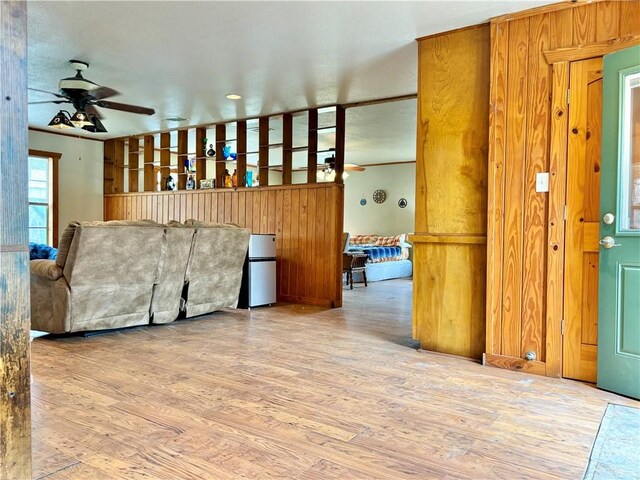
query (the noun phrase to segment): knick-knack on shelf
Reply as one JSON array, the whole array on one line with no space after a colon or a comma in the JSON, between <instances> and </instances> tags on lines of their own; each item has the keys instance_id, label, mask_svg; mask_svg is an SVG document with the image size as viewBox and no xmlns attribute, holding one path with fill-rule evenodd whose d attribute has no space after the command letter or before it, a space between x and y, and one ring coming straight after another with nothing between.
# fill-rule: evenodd
<instances>
[{"instance_id":1,"label":"knick-knack on shelf","mask_svg":"<svg viewBox=\"0 0 640 480\"><path fill-rule=\"evenodd\" d=\"M231 176L228 169L226 169L224 175L224 186L227 188L231 188L232 186L232 181Z\"/></svg>"},{"instance_id":2,"label":"knick-knack on shelf","mask_svg":"<svg viewBox=\"0 0 640 480\"><path fill-rule=\"evenodd\" d=\"M214 157L216 154L216 152L214 148L213 149L213 144L211 144L210 143L209 148L206 152L206 156L209 157Z\"/></svg>"},{"instance_id":3,"label":"knick-knack on shelf","mask_svg":"<svg viewBox=\"0 0 640 480\"><path fill-rule=\"evenodd\" d=\"M237 179L237 169L234 169L234 171L232 175L232 186L233 188L237 188L238 184Z\"/></svg>"},{"instance_id":4,"label":"knick-knack on shelf","mask_svg":"<svg viewBox=\"0 0 640 480\"><path fill-rule=\"evenodd\" d=\"M189 175L186 184L186 188L187 190L191 190L195 189L195 181L192 175Z\"/></svg>"},{"instance_id":5,"label":"knick-knack on shelf","mask_svg":"<svg viewBox=\"0 0 640 480\"><path fill-rule=\"evenodd\" d=\"M172 191L176 189L176 185L174 180L172 176L170 175L166 178L165 183L165 190L170 191Z\"/></svg>"}]
</instances>

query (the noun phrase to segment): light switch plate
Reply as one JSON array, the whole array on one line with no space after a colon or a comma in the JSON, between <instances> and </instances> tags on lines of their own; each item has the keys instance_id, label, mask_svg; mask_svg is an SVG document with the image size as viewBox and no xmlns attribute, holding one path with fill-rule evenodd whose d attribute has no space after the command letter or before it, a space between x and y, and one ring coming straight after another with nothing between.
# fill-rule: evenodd
<instances>
[{"instance_id":1,"label":"light switch plate","mask_svg":"<svg viewBox=\"0 0 640 480\"><path fill-rule=\"evenodd\" d=\"M547 172L543 172L541 173L537 173L536 176L536 192L540 193L549 191L549 173Z\"/></svg>"}]
</instances>

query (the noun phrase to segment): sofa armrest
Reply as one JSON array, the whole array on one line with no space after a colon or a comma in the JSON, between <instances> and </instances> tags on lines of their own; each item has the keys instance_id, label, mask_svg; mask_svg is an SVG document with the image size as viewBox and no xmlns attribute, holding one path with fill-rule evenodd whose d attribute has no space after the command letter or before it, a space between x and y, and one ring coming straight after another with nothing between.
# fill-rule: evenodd
<instances>
[{"instance_id":1,"label":"sofa armrest","mask_svg":"<svg viewBox=\"0 0 640 480\"><path fill-rule=\"evenodd\" d=\"M57 265L55 260L40 259L30 261L30 270L31 274L54 281L62 277L63 273L62 269Z\"/></svg>"}]
</instances>

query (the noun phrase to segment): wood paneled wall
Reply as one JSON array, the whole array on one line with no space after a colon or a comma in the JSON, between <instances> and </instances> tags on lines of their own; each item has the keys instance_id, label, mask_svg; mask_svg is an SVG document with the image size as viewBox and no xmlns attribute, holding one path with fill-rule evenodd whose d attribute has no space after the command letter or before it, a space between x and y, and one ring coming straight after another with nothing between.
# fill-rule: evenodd
<instances>
[{"instance_id":1,"label":"wood paneled wall","mask_svg":"<svg viewBox=\"0 0 640 480\"><path fill-rule=\"evenodd\" d=\"M342 306L342 252L341 237L343 225L343 185L321 183L319 184L264 187L233 190L208 190L176 192L150 192L115 195L104 195L104 220L123 219L150 219L163 223L173 220L184 221L190 218L207 221L225 223L234 223L249 229L254 233L275 233L277 256L277 288L279 301L335 307Z\"/></svg>"},{"instance_id":2,"label":"wood paneled wall","mask_svg":"<svg viewBox=\"0 0 640 480\"><path fill-rule=\"evenodd\" d=\"M487 286L487 334L486 363L508 368L555 376L561 375L561 327L563 300L564 211L566 188L567 97L569 61L598 56L638 42L640 30L640 1L597 1L592 3L568 3L497 18L491 23L491 90ZM550 193L535 193L536 173L550 172ZM537 361L523 361L527 351L535 352Z\"/></svg>"},{"instance_id":3,"label":"wood paneled wall","mask_svg":"<svg viewBox=\"0 0 640 480\"><path fill-rule=\"evenodd\" d=\"M21 1L2 1L0 5L0 90L2 103L0 109L0 212L0 480L21 479L31 479L30 339L30 325L28 219L27 157L28 153L27 120L27 4Z\"/></svg>"},{"instance_id":4,"label":"wood paneled wall","mask_svg":"<svg viewBox=\"0 0 640 480\"><path fill-rule=\"evenodd\" d=\"M489 24L419 39L418 136L416 175L416 233L412 238L414 249L413 335L424 349L476 358L480 358L484 352L485 334L485 278L486 256L487 168L489 104Z\"/></svg>"}]
</instances>

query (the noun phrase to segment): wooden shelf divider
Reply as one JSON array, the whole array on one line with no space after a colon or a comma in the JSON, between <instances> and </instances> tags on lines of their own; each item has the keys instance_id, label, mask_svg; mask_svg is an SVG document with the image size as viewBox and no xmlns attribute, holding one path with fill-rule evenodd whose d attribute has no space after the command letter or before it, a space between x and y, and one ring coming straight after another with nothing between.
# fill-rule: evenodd
<instances>
[{"instance_id":1,"label":"wooden shelf divider","mask_svg":"<svg viewBox=\"0 0 640 480\"><path fill-rule=\"evenodd\" d=\"M139 164L140 160L139 151L139 139L136 137L130 137L128 143L128 185L128 192L138 192L139 188Z\"/></svg>"},{"instance_id":2,"label":"wooden shelf divider","mask_svg":"<svg viewBox=\"0 0 640 480\"><path fill-rule=\"evenodd\" d=\"M154 154L155 156L154 143L155 140L153 135L144 135L144 150L143 154L144 162L144 191L156 191L156 181L154 167Z\"/></svg>"},{"instance_id":3,"label":"wooden shelf divider","mask_svg":"<svg viewBox=\"0 0 640 480\"><path fill-rule=\"evenodd\" d=\"M208 146L204 144L206 137L206 127L197 127L196 130L196 188L200 188L200 180L206 179L207 175L206 168L206 150Z\"/></svg>"},{"instance_id":4,"label":"wooden shelf divider","mask_svg":"<svg viewBox=\"0 0 640 480\"><path fill-rule=\"evenodd\" d=\"M124 193L124 172L125 168L124 159L124 140L120 139L113 140L114 146L113 154L114 170L114 174L113 189L114 193Z\"/></svg>"},{"instance_id":5,"label":"wooden shelf divider","mask_svg":"<svg viewBox=\"0 0 640 480\"><path fill-rule=\"evenodd\" d=\"M340 106L336 106L336 124L335 147L335 170L336 174L335 178L335 182L340 184L344 183L343 175L344 171L345 147L345 135L346 113L345 107Z\"/></svg>"},{"instance_id":6,"label":"wooden shelf divider","mask_svg":"<svg viewBox=\"0 0 640 480\"><path fill-rule=\"evenodd\" d=\"M316 183L317 168L318 140L318 135L317 131L318 125L318 109L310 109L308 112L308 150L307 173L307 183Z\"/></svg>"},{"instance_id":7,"label":"wooden shelf divider","mask_svg":"<svg viewBox=\"0 0 640 480\"><path fill-rule=\"evenodd\" d=\"M182 130L178 130L177 160L178 168L178 174L177 187L180 191L186 189L186 185L188 174L184 173L185 167L185 163L188 158L188 132L187 128Z\"/></svg>"},{"instance_id":8,"label":"wooden shelf divider","mask_svg":"<svg viewBox=\"0 0 640 480\"><path fill-rule=\"evenodd\" d=\"M171 175L170 166L170 160L171 152L169 151L170 143L170 133L166 132L167 133L161 133L160 138L160 145L161 149L160 154L160 163L161 183L160 188L164 190L164 186L166 179Z\"/></svg>"},{"instance_id":9,"label":"wooden shelf divider","mask_svg":"<svg viewBox=\"0 0 640 480\"><path fill-rule=\"evenodd\" d=\"M258 162L259 168L259 186L269 186L269 117L260 117L259 122L259 146L259 158Z\"/></svg>"},{"instance_id":10,"label":"wooden shelf divider","mask_svg":"<svg viewBox=\"0 0 640 480\"><path fill-rule=\"evenodd\" d=\"M225 173L226 167L226 161L224 157L223 151L226 144L226 124L219 124L215 126L216 143L216 150L215 165L216 169L215 180L215 184L217 188L224 188Z\"/></svg>"},{"instance_id":11,"label":"wooden shelf divider","mask_svg":"<svg viewBox=\"0 0 640 480\"><path fill-rule=\"evenodd\" d=\"M283 175L282 182L284 185L288 185L292 183L292 155L293 133L293 121L291 113L285 113L283 116L283 148L282 161Z\"/></svg>"},{"instance_id":12,"label":"wooden shelf divider","mask_svg":"<svg viewBox=\"0 0 640 480\"><path fill-rule=\"evenodd\" d=\"M247 122L244 120L236 122L236 133L237 141L236 145L237 159L237 186L245 186L246 182L247 160L247 156L246 152L247 148Z\"/></svg>"}]
</instances>

